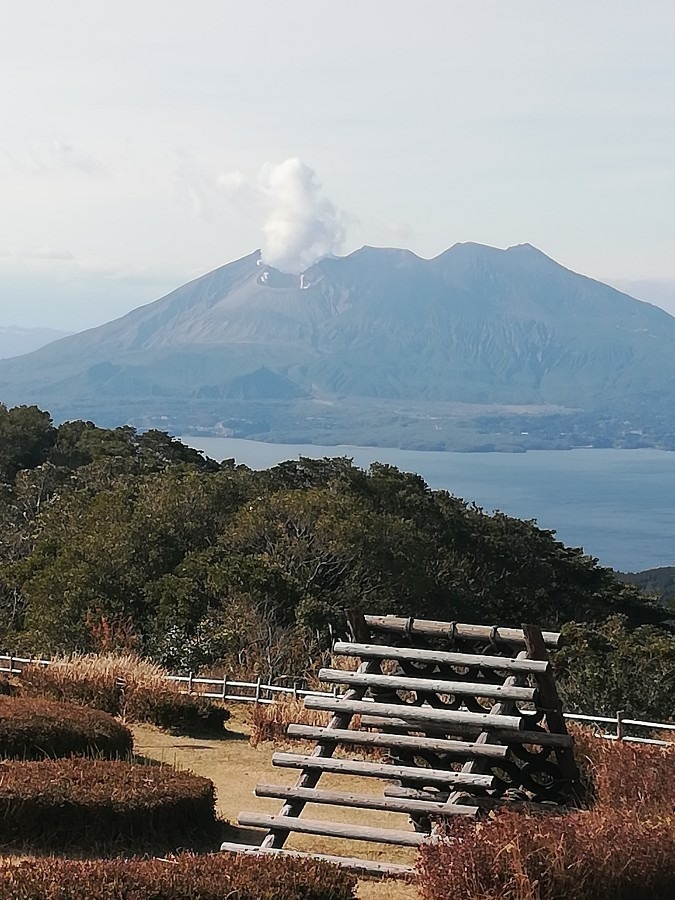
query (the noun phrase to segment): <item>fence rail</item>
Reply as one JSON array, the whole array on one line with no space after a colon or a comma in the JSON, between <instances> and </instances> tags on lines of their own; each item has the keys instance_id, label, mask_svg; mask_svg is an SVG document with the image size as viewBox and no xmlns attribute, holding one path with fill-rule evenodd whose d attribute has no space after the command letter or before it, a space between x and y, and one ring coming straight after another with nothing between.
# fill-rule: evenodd
<instances>
[{"instance_id":1,"label":"fence rail","mask_svg":"<svg viewBox=\"0 0 675 900\"><path fill-rule=\"evenodd\" d=\"M166 679L186 686L185 693L197 693L207 698L235 702L245 702L257 704L272 704L281 696L299 699L309 696L338 696L337 688L330 691L317 691L298 687L297 682L292 686L263 683L260 678L253 682L248 682L229 679L227 675L219 679L199 677L190 672L188 675L167 675ZM665 746L675 743L675 724L625 718L625 710L618 710L616 716L592 715L572 713L563 713L566 719L597 726L599 735L605 739ZM20 675L22 666L30 664L48 666L52 660L0 654L0 673ZM626 734L626 728L631 730L642 729L650 733L673 734L672 739ZM293 676L280 676L290 680ZM612 726L609 732L605 726Z\"/></svg>"},{"instance_id":2,"label":"fence rail","mask_svg":"<svg viewBox=\"0 0 675 900\"><path fill-rule=\"evenodd\" d=\"M260 678L252 682L233 680L226 675L222 678L206 678L189 673L188 675L166 675L166 679L185 686L184 693L197 693L206 698L237 702L248 702L258 704L273 704L279 696L286 696L290 698L301 699L307 696L338 696L337 688L330 691L317 691L299 687L297 681L291 686L264 683ZM22 666L29 665L49 666L53 661L34 657L21 657L14 655L0 654L0 674L21 674ZM291 679L293 676L279 676L283 679Z\"/></svg>"}]
</instances>

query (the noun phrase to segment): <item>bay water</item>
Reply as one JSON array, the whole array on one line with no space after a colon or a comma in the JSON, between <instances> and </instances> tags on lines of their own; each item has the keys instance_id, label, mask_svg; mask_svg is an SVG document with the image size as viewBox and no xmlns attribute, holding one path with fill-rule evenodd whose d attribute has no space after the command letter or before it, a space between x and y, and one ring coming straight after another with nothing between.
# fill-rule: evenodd
<instances>
[{"instance_id":1,"label":"bay water","mask_svg":"<svg viewBox=\"0 0 675 900\"><path fill-rule=\"evenodd\" d=\"M489 513L497 509L516 518L535 519L540 527L555 530L558 539L569 546L581 547L603 565L627 572L675 564L675 453L648 449L633 450L579 449L564 451L529 451L523 454L414 451L393 448L265 443L239 439L187 435L179 440L217 460L231 458L253 469L265 469L287 459L347 456L363 469L377 460L421 475L432 489L445 489L469 502L474 501Z\"/></svg>"}]
</instances>

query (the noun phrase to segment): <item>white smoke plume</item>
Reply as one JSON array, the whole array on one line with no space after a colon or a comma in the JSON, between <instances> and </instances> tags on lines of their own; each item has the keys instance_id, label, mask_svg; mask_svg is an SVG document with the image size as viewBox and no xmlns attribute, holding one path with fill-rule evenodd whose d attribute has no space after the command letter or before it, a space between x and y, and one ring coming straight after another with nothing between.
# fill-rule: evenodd
<instances>
[{"instance_id":1,"label":"white smoke plume","mask_svg":"<svg viewBox=\"0 0 675 900\"><path fill-rule=\"evenodd\" d=\"M278 164L265 163L254 182L239 173L221 176L219 183L230 195L244 202L254 202L262 208L264 219L262 229L264 238L262 252L264 262L287 273L300 273L322 257L340 252L344 240L346 216L323 195L314 170L298 158L290 158Z\"/></svg>"}]
</instances>

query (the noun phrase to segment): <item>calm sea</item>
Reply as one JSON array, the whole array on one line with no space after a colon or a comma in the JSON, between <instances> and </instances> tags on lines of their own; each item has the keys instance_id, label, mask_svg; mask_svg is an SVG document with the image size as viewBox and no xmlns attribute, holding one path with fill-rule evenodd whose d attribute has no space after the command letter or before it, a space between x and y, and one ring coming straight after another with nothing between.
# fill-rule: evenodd
<instances>
[{"instance_id":1,"label":"calm sea","mask_svg":"<svg viewBox=\"0 0 675 900\"><path fill-rule=\"evenodd\" d=\"M626 572L675 564L675 454L654 450L614 450L530 451L525 454L491 453L449 453L349 446L279 445L236 439L187 436L179 439L218 460L230 458L258 470L301 455L313 458L347 456L364 469L375 459L421 475L433 489L445 489L490 511L498 510L519 518L535 519L540 527L555 530L559 539L569 546L581 547L603 564Z\"/></svg>"}]
</instances>

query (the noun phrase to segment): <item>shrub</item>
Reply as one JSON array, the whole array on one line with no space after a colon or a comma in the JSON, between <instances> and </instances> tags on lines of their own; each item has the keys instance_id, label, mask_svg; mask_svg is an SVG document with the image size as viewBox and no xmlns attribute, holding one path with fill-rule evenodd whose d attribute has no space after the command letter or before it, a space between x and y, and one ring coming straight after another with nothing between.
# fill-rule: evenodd
<instances>
[{"instance_id":1,"label":"shrub","mask_svg":"<svg viewBox=\"0 0 675 900\"><path fill-rule=\"evenodd\" d=\"M230 717L230 712L224 707L198 695L188 695L164 688L160 691L152 691L140 688L132 692L128 698L125 707L125 715L130 721L147 722L161 728L188 734L218 734L223 732L224 724Z\"/></svg>"},{"instance_id":2,"label":"shrub","mask_svg":"<svg viewBox=\"0 0 675 900\"><path fill-rule=\"evenodd\" d=\"M88 709L71 703L63 703L41 699L0 696L0 758L36 759L77 755L96 755L111 758L128 756L133 748L133 738L129 729L101 710Z\"/></svg>"},{"instance_id":3,"label":"shrub","mask_svg":"<svg viewBox=\"0 0 675 900\"><path fill-rule=\"evenodd\" d=\"M210 780L185 772L178 772L168 766L146 765L127 762L70 758L72 759L0 763L0 843L56 849L72 846L84 847L118 844L133 847L162 844L186 846L185 841L214 837L216 827L214 786Z\"/></svg>"},{"instance_id":4,"label":"shrub","mask_svg":"<svg viewBox=\"0 0 675 900\"><path fill-rule=\"evenodd\" d=\"M506 810L479 824L457 822L447 827L444 840L425 845L420 852L419 885L423 900L437 900L451 895L468 900L560 900L569 896L597 900L660 900L675 893L675 816L675 749L609 742L577 732L577 753L585 773L592 783L595 801L591 809L558 814L532 815Z\"/></svg>"},{"instance_id":5,"label":"shrub","mask_svg":"<svg viewBox=\"0 0 675 900\"><path fill-rule=\"evenodd\" d=\"M47 697L58 700L70 700L123 717L132 722L145 722L176 731L222 733L224 723L231 715L225 707L196 694L187 695L180 693L178 687L166 679L166 672L159 666L131 654L86 654L57 659L48 666L26 666L22 673L20 690L32 696Z\"/></svg>"},{"instance_id":6,"label":"shrub","mask_svg":"<svg viewBox=\"0 0 675 900\"><path fill-rule=\"evenodd\" d=\"M354 876L322 862L267 856L263 858L223 855L196 856L184 854L170 860L73 860L55 859L26 861L5 866L0 884L0 900L89 900L93 897L105 900L222 900L353 900L356 881Z\"/></svg>"}]
</instances>

